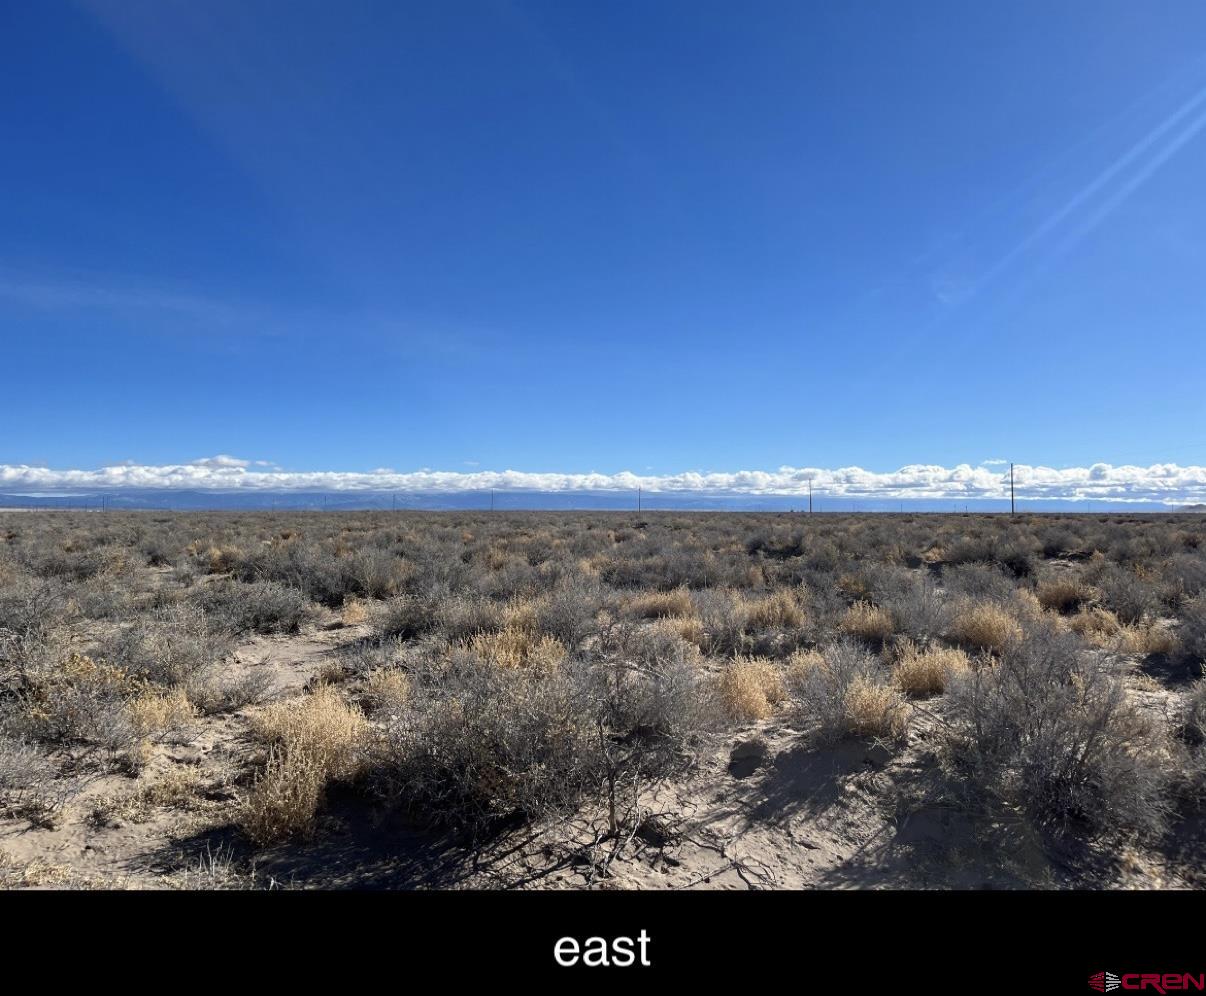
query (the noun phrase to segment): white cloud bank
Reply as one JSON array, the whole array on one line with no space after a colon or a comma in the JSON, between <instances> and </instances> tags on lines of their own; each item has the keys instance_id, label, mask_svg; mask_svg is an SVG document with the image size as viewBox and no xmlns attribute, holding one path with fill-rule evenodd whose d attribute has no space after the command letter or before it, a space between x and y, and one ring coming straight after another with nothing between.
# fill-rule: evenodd
<instances>
[{"instance_id":1,"label":"white cloud bank","mask_svg":"<svg viewBox=\"0 0 1206 996\"><path fill-rule=\"evenodd\" d=\"M384 468L370 472L296 472L277 469L273 465L221 455L184 464L154 466L123 464L92 470L60 470L24 465L0 465L0 490L73 491L125 488L227 492L264 491L389 491L445 494L489 490L558 493L635 491L638 486L649 493L727 496L807 496L810 480L816 496L864 499L935 500L1008 499L1010 473L964 463L950 468L934 465L910 465L891 472L874 472L855 467L834 469L781 467L776 471L686 472L671 475L534 473L509 470L464 472L423 470L402 473ZM1159 463L1147 467L1098 465L1059 469L1018 464L1013 471L1018 499L1068 500L1155 501L1175 505L1206 501L1206 467Z\"/></svg>"}]
</instances>

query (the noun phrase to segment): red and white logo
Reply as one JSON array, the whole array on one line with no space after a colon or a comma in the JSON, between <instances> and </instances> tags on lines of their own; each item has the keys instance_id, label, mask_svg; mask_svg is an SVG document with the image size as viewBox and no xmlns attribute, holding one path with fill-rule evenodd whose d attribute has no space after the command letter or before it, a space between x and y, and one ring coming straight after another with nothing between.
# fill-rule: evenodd
<instances>
[{"instance_id":1,"label":"red and white logo","mask_svg":"<svg viewBox=\"0 0 1206 996\"><path fill-rule=\"evenodd\" d=\"M1101 993L1109 993L1120 989L1124 991L1147 991L1163 996L1169 993L1190 991L1201 993L1206 992L1206 973L1199 974L1179 973L1126 973L1118 974L1102 971L1089 976L1088 983L1090 988Z\"/></svg>"}]
</instances>

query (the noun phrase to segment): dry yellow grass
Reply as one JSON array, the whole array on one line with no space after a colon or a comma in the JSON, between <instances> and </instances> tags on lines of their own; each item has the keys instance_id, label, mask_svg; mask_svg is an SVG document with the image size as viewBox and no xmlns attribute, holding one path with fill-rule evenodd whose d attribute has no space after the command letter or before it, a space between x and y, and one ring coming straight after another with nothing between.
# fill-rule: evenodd
<instances>
[{"instance_id":1,"label":"dry yellow grass","mask_svg":"<svg viewBox=\"0 0 1206 996\"><path fill-rule=\"evenodd\" d=\"M1071 612L1087 600L1087 592L1077 581L1070 579L1057 579L1040 584L1037 591L1037 598L1043 609L1064 613Z\"/></svg>"},{"instance_id":2,"label":"dry yellow grass","mask_svg":"<svg viewBox=\"0 0 1206 996\"><path fill-rule=\"evenodd\" d=\"M1122 626L1115 615L1108 610L1097 607L1083 609L1068 620L1069 628L1095 646L1105 647L1121 632Z\"/></svg>"},{"instance_id":3,"label":"dry yellow grass","mask_svg":"<svg viewBox=\"0 0 1206 996\"><path fill-rule=\"evenodd\" d=\"M96 686L103 686L117 694L134 694L141 688L143 683L130 675L121 667L98 662L87 656L72 652L62 662L58 671L51 680L75 684L84 684Z\"/></svg>"},{"instance_id":4,"label":"dry yellow grass","mask_svg":"<svg viewBox=\"0 0 1206 996\"><path fill-rule=\"evenodd\" d=\"M315 687L322 685L334 685L339 684L348 679L349 673L340 660L329 660L319 664L316 670L311 676L309 683Z\"/></svg>"},{"instance_id":5,"label":"dry yellow grass","mask_svg":"<svg viewBox=\"0 0 1206 996\"><path fill-rule=\"evenodd\" d=\"M24 694L24 709L27 715L37 723L51 720L52 703L61 690L73 686L89 690L92 695L130 699L140 695L145 688L145 682L131 676L123 668L98 662L85 655L70 653L54 668L31 676ZM79 714L79 707L74 707L69 714L60 718L72 719L71 714Z\"/></svg>"},{"instance_id":6,"label":"dry yellow grass","mask_svg":"<svg viewBox=\"0 0 1206 996\"><path fill-rule=\"evenodd\" d=\"M162 693L147 690L126 704L126 712L136 733L141 737L151 737L178 729L185 725L195 717L196 711L183 689L178 688Z\"/></svg>"},{"instance_id":7,"label":"dry yellow grass","mask_svg":"<svg viewBox=\"0 0 1206 996\"><path fill-rule=\"evenodd\" d=\"M57 864L38 858L29 861L16 858L0 850L0 889L19 889L52 886L62 887L75 884L73 871L65 865Z\"/></svg>"},{"instance_id":8,"label":"dry yellow grass","mask_svg":"<svg viewBox=\"0 0 1206 996\"><path fill-rule=\"evenodd\" d=\"M361 713L344 701L338 690L328 685L323 685L307 696L267 706L251 717L251 727L254 734L267 743L279 746L292 755L305 754L313 758L333 777L342 777L352 772L352 754L367 733L368 723Z\"/></svg>"},{"instance_id":9,"label":"dry yellow grass","mask_svg":"<svg viewBox=\"0 0 1206 996\"><path fill-rule=\"evenodd\" d=\"M697 633L702 640L702 631L697 620L661 619L645 624L644 632L650 639L650 646L660 643L664 649L660 652L663 656L668 652L675 657L680 654L683 660L697 665L703 660L698 642L683 636L683 632Z\"/></svg>"},{"instance_id":10,"label":"dry yellow grass","mask_svg":"<svg viewBox=\"0 0 1206 996\"><path fill-rule=\"evenodd\" d=\"M869 599L871 593L864 578L851 575L842 575L836 582L837 589L845 598L858 601L865 601Z\"/></svg>"},{"instance_id":11,"label":"dry yellow grass","mask_svg":"<svg viewBox=\"0 0 1206 996\"><path fill-rule=\"evenodd\" d=\"M849 607L838 625L843 632L871 642L882 642L892 635L895 627L891 613L866 601L858 601Z\"/></svg>"},{"instance_id":12,"label":"dry yellow grass","mask_svg":"<svg viewBox=\"0 0 1206 996\"><path fill-rule=\"evenodd\" d=\"M120 577L126 575L130 572L137 569L137 564L126 551L110 551L103 556L104 565L101 574L113 577Z\"/></svg>"},{"instance_id":13,"label":"dry yellow grass","mask_svg":"<svg viewBox=\"0 0 1206 996\"><path fill-rule=\"evenodd\" d=\"M523 632L534 635L539 632L539 613L543 600L519 597L511 599L506 605L503 612L503 628L518 632Z\"/></svg>"},{"instance_id":14,"label":"dry yellow grass","mask_svg":"<svg viewBox=\"0 0 1206 996\"><path fill-rule=\"evenodd\" d=\"M1145 656L1155 654L1173 654L1178 648L1178 643L1174 634L1166 628L1156 623L1140 623L1123 627L1119 635L1117 648L1120 653Z\"/></svg>"},{"instance_id":15,"label":"dry yellow grass","mask_svg":"<svg viewBox=\"0 0 1206 996\"><path fill-rule=\"evenodd\" d=\"M253 840L263 843L310 831L327 785L332 781L350 778L359 771L370 728L363 714L346 703L335 688L324 684L308 697L266 707L252 719L252 731L271 746L268 760L243 806L239 822Z\"/></svg>"},{"instance_id":16,"label":"dry yellow grass","mask_svg":"<svg viewBox=\"0 0 1206 996\"><path fill-rule=\"evenodd\" d=\"M746 628L762 629L783 628L799 628L804 624L805 614L791 592L785 589L779 589L764 598L746 602Z\"/></svg>"},{"instance_id":17,"label":"dry yellow grass","mask_svg":"<svg viewBox=\"0 0 1206 996\"><path fill-rule=\"evenodd\" d=\"M229 573L244 556L242 549L233 546L211 546L205 553L209 574Z\"/></svg>"},{"instance_id":18,"label":"dry yellow grass","mask_svg":"<svg viewBox=\"0 0 1206 996\"><path fill-rule=\"evenodd\" d=\"M699 648L703 646L706 639L706 633L699 619L694 617L666 620L659 624L670 627L682 639Z\"/></svg>"},{"instance_id":19,"label":"dry yellow grass","mask_svg":"<svg viewBox=\"0 0 1206 996\"><path fill-rule=\"evenodd\" d=\"M734 659L720 674L717 681L717 690L722 709L730 719L736 722L749 722L767 718L774 712L774 707L783 701L786 695L781 673L771 660L765 658L746 657Z\"/></svg>"},{"instance_id":20,"label":"dry yellow grass","mask_svg":"<svg viewBox=\"0 0 1206 996\"><path fill-rule=\"evenodd\" d=\"M1177 651L1178 645L1174 632L1157 622L1149 622L1130 624L1122 624L1113 613L1103 608L1094 607L1089 609L1083 609L1068 620L1069 628L1078 634L1092 646L1124 654L1145 656L1158 653L1169 654Z\"/></svg>"},{"instance_id":21,"label":"dry yellow grass","mask_svg":"<svg viewBox=\"0 0 1206 996\"><path fill-rule=\"evenodd\" d=\"M1103 649L1116 651L1120 654L1130 654L1143 657L1153 654L1172 654L1179 649L1176 635L1158 622L1134 622L1119 626L1115 633L1090 633L1084 636L1090 643Z\"/></svg>"},{"instance_id":22,"label":"dry yellow grass","mask_svg":"<svg viewBox=\"0 0 1206 996\"><path fill-rule=\"evenodd\" d=\"M201 805L200 790L202 782L201 774L194 768L181 766L168 769L159 780L143 786L137 791L124 794L102 794L91 801L89 822L103 827L119 820L143 824L154 818L156 809L193 810Z\"/></svg>"},{"instance_id":23,"label":"dry yellow grass","mask_svg":"<svg viewBox=\"0 0 1206 996\"><path fill-rule=\"evenodd\" d=\"M789 687L798 685L806 679L811 671L818 668L826 670L827 666L821 653L813 648L809 650L797 650L788 657L785 663L786 682Z\"/></svg>"},{"instance_id":24,"label":"dry yellow grass","mask_svg":"<svg viewBox=\"0 0 1206 996\"><path fill-rule=\"evenodd\" d=\"M1028 590L1017 590L1014 594L1013 600L1007 611L1020 623L1045 621L1051 622L1053 618L1050 613L1044 614L1044 610L1035 593ZM1054 620L1057 626L1062 627L1065 623L1064 617L1055 615Z\"/></svg>"},{"instance_id":25,"label":"dry yellow grass","mask_svg":"<svg viewBox=\"0 0 1206 996\"><path fill-rule=\"evenodd\" d=\"M477 656L503 667L535 667L548 669L557 667L567 654L565 646L554 637L539 633L524 627L511 624L496 632L481 632L458 644Z\"/></svg>"},{"instance_id":26,"label":"dry yellow grass","mask_svg":"<svg viewBox=\"0 0 1206 996\"><path fill-rule=\"evenodd\" d=\"M344 601L340 615L340 620L343 626L348 627L361 625L367 622L369 617L368 609L362 600L354 598L349 598Z\"/></svg>"},{"instance_id":27,"label":"dry yellow grass","mask_svg":"<svg viewBox=\"0 0 1206 996\"><path fill-rule=\"evenodd\" d=\"M264 844L311 832L327 783L325 775L312 759L303 756L291 760L280 748L274 748L241 810L239 822L246 834L255 842Z\"/></svg>"},{"instance_id":28,"label":"dry yellow grass","mask_svg":"<svg viewBox=\"0 0 1206 996\"><path fill-rule=\"evenodd\" d=\"M1021 627L1015 618L1003 607L992 603L964 603L956 609L950 632L952 637L959 642L981 650L1001 651L1007 645L1021 636Z\"/></svg>"},{"instance_id":29,"label":"dry yellow grass","mask_svg":"<svg viewBox=\"0 0 1206 996\"><path fill-rule=\"evenodd\" d=\"M943 692L951 676L967 671L971 665L965 652L956 648L934 647L922 650L911 641L906 641L901 647L893 672L896 683L905 694L918 696L933 695Z\"/></svg>"},{"instance_id":30,"label":"dry yellow grass","mask_svg":"<svg viewBox=\"0 0 1206 996\"><path fill-rule=\"evenodd\" d=\"M410 681L405 673L395 668L373 672L367 681L367 690L376 711L389 715L397 715L409 700L411 690Z\"/></svg>"},{"instance_id":31,"label":"dry yellow grass","mask_svg":"<svg viewBox=\"0 0 1206 996\"><path fill-rule=\"evenodd\" d=\"M846 690L844 701L846 720L849 732L856 735L883 738L897 738L903 735L907 725L909 707L895 688L885 684L878 684L862 676L857 676Z\"/></svg>"},{"instance_id":32,"label":"dry yellow grass","mask_svg":"<svg viewBox=\"0 0 1206 996\"><path fill-rule=\"evenodd\" d=\"M161 779L143 788L138 795L139 800L146 805L168 808L185 809L193 808L197 803L202 781L200 773L195 767L178 766L168 770Z\"/></svg>"},{"instance_id":33,"label":"dry yellow grass","mask_svg":"<svg viewBox=\"0 0 1206 996\"><path fill-rule=\"evenodd\" d=\"M687 588L679 588L671 591L651 591L636 595L628 602L626 608L629 613L640 618L689 618L694 616L695 609Z\"/></svg>"}]
</instances>

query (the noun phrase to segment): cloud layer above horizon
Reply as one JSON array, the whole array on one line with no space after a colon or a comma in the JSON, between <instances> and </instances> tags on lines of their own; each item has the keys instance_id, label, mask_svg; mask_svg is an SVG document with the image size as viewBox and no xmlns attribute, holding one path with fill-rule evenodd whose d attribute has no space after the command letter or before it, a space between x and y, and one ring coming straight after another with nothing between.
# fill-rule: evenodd
<instances>
[{"instance_id":1,"label":"cloud layer above horizon","mask_svg":"<svg viewBox=\"0 0 1206 996\"><path fill-rule=\"evenodd\" d=\"M278 491L354 492L385 491L449 494L489 490L552 493L644 491L661 494L732 496L808 496L810 481L814 495L857 499L928 500L1008 499L1010 492L1008 469L991 460L976 466L909 465L890 472L874 472L855 467L833 469L781 467L775 471L685 472L670 475L524 472L511 470L466 472L423 470L401 473L388 469L360 472L283 470L266 461L249 461L221 454L183 464L161 465L120 464L92 470L53 469L26 465L0 465L0 491L73 492L112 489L199 490L217 492ZM1206 501L1206 467L1159 463L1146 467L1098 463L1087 467L1056 468L1018 464L1013 470L1018 499L1160 502L1175 505Z\"/></svg>"}]
</instances>

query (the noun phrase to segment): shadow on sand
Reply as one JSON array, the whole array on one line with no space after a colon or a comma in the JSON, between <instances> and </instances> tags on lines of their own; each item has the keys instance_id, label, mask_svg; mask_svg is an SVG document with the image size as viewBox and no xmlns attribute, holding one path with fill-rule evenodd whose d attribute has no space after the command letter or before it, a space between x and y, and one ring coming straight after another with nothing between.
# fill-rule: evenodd
<instances>
[{"instance_id":1,"label":"shadow on sand","mask_svg":"<svg viewBox=\"0 0 1206 996\"><path fill-rule=\"evenodd\" d=\"M213 828L170 842L156 858L161 867L195 867L214 854L228 855L245 871L254 867L255 880L264 886L273 881L280 887L382 890L483 888L511 889L539 886L541 880L568 866L569 860L543 862L536 868L527 860L540 833L528 827L500 824L491 833L475 838L427 826L394 812L384 812L349 793L333 793L312 840L294 840L256 850L233 825Z\"/></svg>"}]
</instances>

